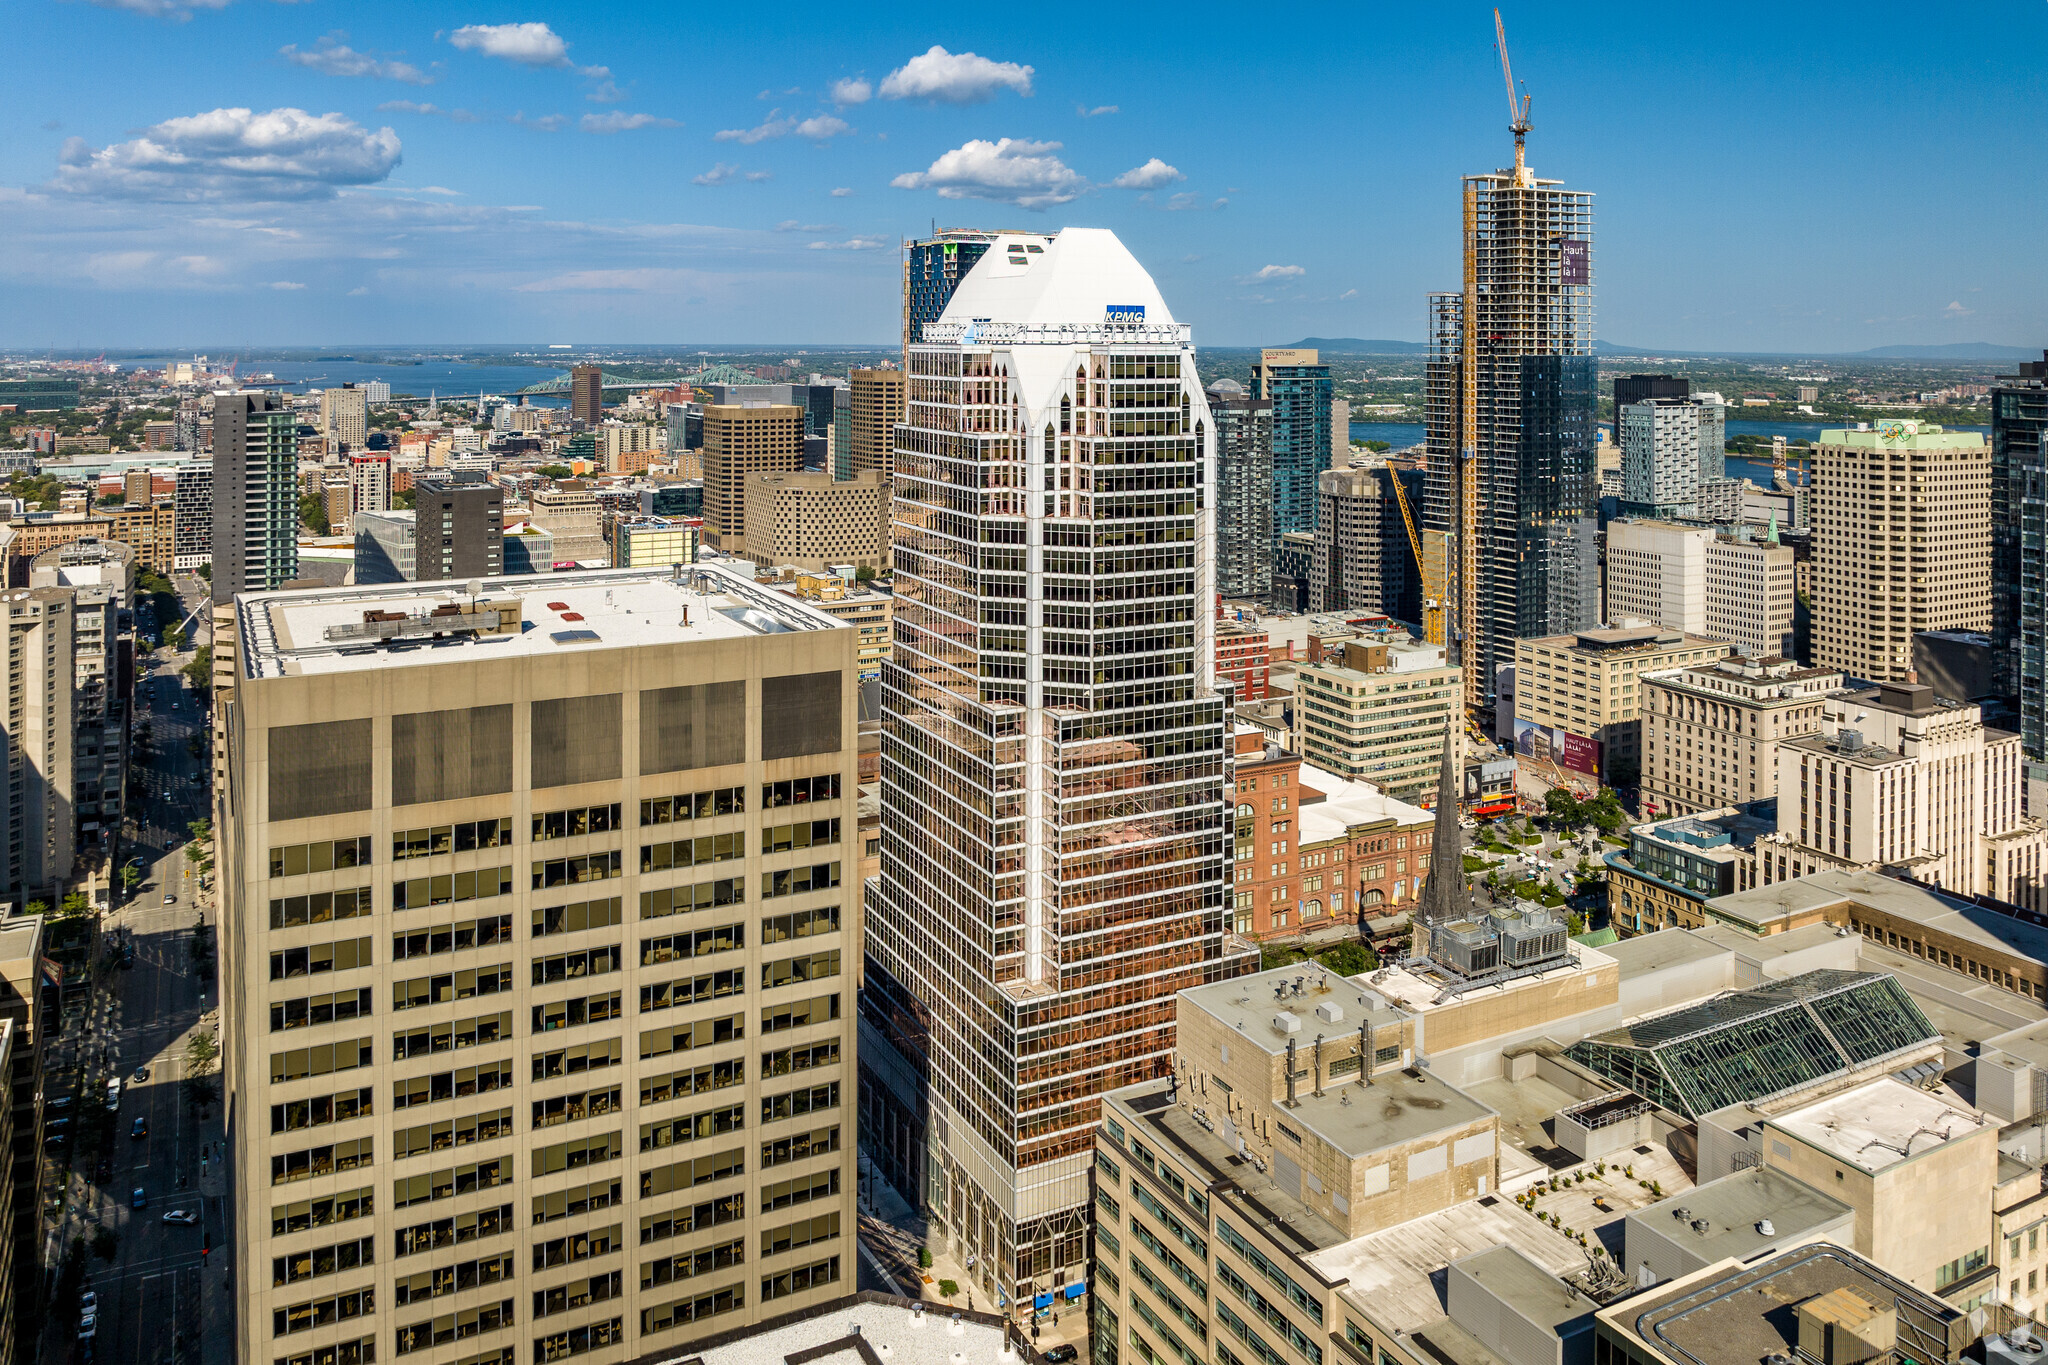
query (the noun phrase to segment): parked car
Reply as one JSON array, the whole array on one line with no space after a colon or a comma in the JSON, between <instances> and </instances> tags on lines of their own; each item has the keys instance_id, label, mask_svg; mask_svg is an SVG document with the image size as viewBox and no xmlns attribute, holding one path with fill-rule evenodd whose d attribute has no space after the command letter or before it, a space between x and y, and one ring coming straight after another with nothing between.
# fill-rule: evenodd
<instances>
[{"instance_id":1,"label":"parked car","mask_svg":"<svg viewBox=\"0 0 2048 1365\"><path fill-rule=\"evenodd\" d=\"M57 1096L46 1101L44 1106L46 1112L60 1112L70 1109L75 1103L75 1096Z\"/></svg>"},{"instance_id":2,"label":"parked car","mask_svg":"<svg viewBox=\"0 0 2048 1365\"><path fill-rule=\"evenodd\" d=\"M197 1225L200 1216L195 1212L190 1210L171 1210L163 1214L161 1219L162 1223L184 1226Z\"/></svg>"},{"instance_id":3,"label":"parked car","mask_svg":"<svg viewBox=\"0 0 2048 1365\"><path fill-rule=\"evenodd\" d=\"M1048 1365L1067 1365L1078 1358L1078 1348L1071 1344L1061 1344L1051 1348L1044 1353L1044 1358Z\"/></svg>"},{"instance_id":4,"label":"parked car","mask_svg":"<svg viewBox=\"0 0 2048 1365\"><path fill-rule=\"evenodd\" d=\"M97 1291L87 1290L82 1293L80 1300L81 1313L89 1315L96 1313L97 1303Z\"/></svg>"},{"instance_id":5,"label":"parked car","mask_svg":"<svg viewBox=\"0 0 2048 1365\"><path fill-rule=\"evenodd\" d=\"M146 1116L139 1116L134 1120L131 1130L131 1139L141 1139L147 1137L149 1133L149 1124Z\"/></svg>"},{"instance_id":6,"label":"parked car","mask_svg":"<svg viewBox=\"0 0 2048 1365\"><path fill-rule=\"evenodd\" d=\"M147 1196L145 1187L135 1187L131 1194L131 1208L140 1209L147 1207Z\"/></svg>"}]
</instances>

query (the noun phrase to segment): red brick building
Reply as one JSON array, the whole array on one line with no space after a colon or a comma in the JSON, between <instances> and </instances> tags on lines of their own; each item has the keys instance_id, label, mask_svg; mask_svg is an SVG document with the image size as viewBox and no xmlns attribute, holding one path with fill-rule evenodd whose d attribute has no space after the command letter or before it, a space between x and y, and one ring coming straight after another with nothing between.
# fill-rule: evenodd
<instances>
[{"instance_id":1,"label":"red brick building","mask_svg":"<svg viewBox=\"0 0 2048 1365\"><path fill-rule=\"evenodd\" d=\"M1363 913L1366 924L1404 912L1418 896L1429 866L1434 817L1427 811L1387 797L1370 785L1304 766L1300 755L1265 744L1263 732L1249 728L1236 733L1236 749L1232 926L1236 932L1261 937L1290 937L1337 920L1356 922Z\"/></svg>"},{"instance_id":2,"label":"red brick building","mask_svg":"<svg viewBox=\"0 0 2048 1365\"><path fill-rule=\"evenodd\" d=\"M1219 683L1227 681L1236 687L1236 700L1242 702L1268 698L1271 649L1268 633L1260 628L1236 622L1219 622L1217 629L1217 652L1216 669Z\"/></svg>"}]
</instances>

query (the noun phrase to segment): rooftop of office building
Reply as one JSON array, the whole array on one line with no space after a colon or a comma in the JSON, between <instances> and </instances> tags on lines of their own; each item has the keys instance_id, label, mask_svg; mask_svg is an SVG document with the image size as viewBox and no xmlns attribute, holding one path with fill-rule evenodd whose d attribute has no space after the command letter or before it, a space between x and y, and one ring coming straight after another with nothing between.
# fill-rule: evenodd
<instances>
[{"instance_id":1,"label":"rooftop of office building","mask_svg":"<svg viewBox=\"0 0 2048 1365\"><path fill-rule=\"evenodd\" d=\"M1969 447L1982 448L1986 445L1984 433L1962 430L1950 431L1937 424L1923 423L1914 419L1891 419L1874 423L1860 423L1853 429L1824 429L1819 434L1818 445L1903 451Z\"/></svg>"},{"instance_id":2,"label":"rooftop of office building","mask_svg":"<svg viewBox=\"0 0 2048 1365\"><path fill-rule=\"evenodd\" d=\"M1920 1361L1949 1361L1949 1340L1962 1313L1850 1251L1825 1242L1790 1250L1749 1265L1719 1265L1609 1307L1600 1317L1647 1343L1663 1357L1689 1365L1753 1365L1770 1359L1790 1359L1800 1340L1803 1307L1845 1289L1868 1304L1897 1307L1900 1352Z\"/></svg>"},{"instance_id":3,"label":"rooftop of office building","mask_svg":"<svg viewBox=\"0 0 2048 1365\"><path fill-rule=\"evenodd\" d=\"M1359 826L1380 823L1404 826L1429 823L1434 818L1431 811L1391 797L1371 783L1343 778L1304 761L1300 769L1301 797L1299 842L1304 845L1338 837Z\"/></svg>"},{"instance_id":4,"label":"rooftop of office building","mask_svg":"<svg viewBox=\"0 0 2048 1365\"><path fill-rule=\"evenodd\" d=\"M981 323L1095 327L1104 324L1112 309L1123 310L1148 327L1171 326L1175 321L1150 275L1111 230L1067 227L1051 237L1036 234L1008 236L981 256L961 281L941 316L940 324Z\"/></svg>"},{"instance_id":5,"label":"rooftop of office building","mask_svg":"<svg viewBox=\"0 0 2048 1365\"><path fill-rule=\"evenodd\" d=\"M1759 931L1786 920L1839 909L1838 920L1849 918L1852 907L1862 906L2002 954L2048 962L2048 928L1941 893L1928 886L1866 871L1824 871L1715 898L1707 904L1713 917Z\"/></svg>"},{"instance_id":6,"label":"rooftop of office building","mask_svg":"<svg viewBox=\"0 0 2048 1365\"><path fill-rule=\"evenodd\" d=\"M243 645L237 654L248 677L271 677L336 673L389 667L724 639L810 630L848 629L843 621L763 586L722 565L701 565L682 573L672 567L516 576L428 585L418 583L262 592L237 598Z\"/></svg>"},{"instance_id":7,"label":"rooftop of office building","mask_svg":"<svg viewBox=\"0 0 2048 1365\"><path fill-rule=\"evenodd\" d=\"M1730 1258L1745 1260L1785 1238L1837 1223L1852 1212L1850 1206L1768 1165L1739 1170L1641 1209L1632 1218L1707 1263Z\"/></svg>"},{"instance_id":8,"label":"rooftop of office building","mask_svg":"<svg viewBox=\"0 0 2048 1365\"><path fill-rule=\"evenodd\" d=\"M1832 1156L1836 1160L1874 1175L1994 1125L1994 1121L1962 1104L1952 1095L1924 1090L1892 1077L1884 1077L1846 1091L1838 1092L1771 1119L1771 1125Z\"/></svg>"},{"instance_id":9,"label":"rooftop of office building","mask_svg":"<svg viewBox=\"0 0 2048 1365\"><path fill-rule=\"evenodd\" d=\"M1380 991L1311 963L1302 963L1181 990L1180 999L1238 1032L1244 1041L1274 1056L1285 1052L1290 1039L1300 1048L1319 1033L1334 1036L1353 1034L1365 1022L1377 1027L1397 1023L1400 1017ZM1287 1032L1275 1027L1274 1019L1285 1016L1296 1026Z\"/></svg>"},{"instance_id":10,"label":"rooftop of office building","mask_svg":"<svg viewBox=\"0 0 2048 1365\"><path fill-rule=\"evenodd\" d=\"M1000 1317L866 1291L676 1349L647 1354L633 1364L642 1365L860 1365L960 1365L964 1362L1021 1364L1023 1358Z\"/></svg>"},{"instance_id":11,"label":"rooftop of office building","mask_svg":"<svg viewBox=\"0 0 2048 1365\"><path fill-rule=\"evenodd\" d=\"M1385 996L1394 1007L1407 1012L1422 1013L1454 1003L1463 998L1462 983L1438 976L1427 967L1385 966L1361 978L1369 990ZM1586 974L1615 963L1602 949L1571 942L1565 955L1531 968L1522 969L1521 974L1499 980L1487 979L1480 983L1489 996L1509 995L1549 984L1569 976ZM1495 914L1506 914L1512 909L1533 910L1531 903L1523 902L1516 907L1501 907ZM1475 912L1473 923L1491 917Z\"/></svg>"}]
</instances>

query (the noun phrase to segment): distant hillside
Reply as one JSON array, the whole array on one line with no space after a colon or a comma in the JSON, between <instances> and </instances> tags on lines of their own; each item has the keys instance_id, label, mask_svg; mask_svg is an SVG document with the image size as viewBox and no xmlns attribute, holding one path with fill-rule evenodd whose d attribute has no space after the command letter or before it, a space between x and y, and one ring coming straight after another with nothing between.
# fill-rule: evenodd
<instances>
[{"instance_id":1,"label":"distant hillside","mask_svg":"<svg viewBox=\"0 0 2048 1365\"><path fill-rule=\"evenodd\" d=\"M2025 348L1982 342L1961 343L1918 345L1899 345L1870 349L1855 354L1863 357L1956 360L2017 360L2040 359L2040 348Z\"/></svg>"},{"instance_id":2,"label":"distant hillside","mask_svg":"<svg viewBox=\"0 0 2048 1365\"><path fill-rule=\"evenodd\" d=\"M1426 343L1382 339L1374 340L1351 338L1322 338L1310 337L1292 344L1294 349L1313 349L1334 354L1395 355L1408 355L1425 353L1429 348Z\"/></svg>"}]
</instances>

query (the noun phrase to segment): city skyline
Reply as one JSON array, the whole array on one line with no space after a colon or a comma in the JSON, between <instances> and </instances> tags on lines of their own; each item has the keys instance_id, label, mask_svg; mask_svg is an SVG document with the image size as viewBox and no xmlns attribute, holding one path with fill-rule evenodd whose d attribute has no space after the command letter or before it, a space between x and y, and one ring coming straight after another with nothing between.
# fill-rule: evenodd
<instances>
[{"instance_id":1,"label":"city skyline","mask_svg":"<svg viewBox=\"0 0 2048 1365\"><path fill-rule=\"evenodd\" d=\"M1457 283L1455 178L1509 160L1500 75L1484 11L1386 13L1304 45L1302 23L1213 42L1214 26L1161 24L1140 11L1104 17L1096 42L1064 45L989 19L815 15L802 34L691 66L690 38L663 33L650 7L506 14L357 5L344 16L305 6L109 0L103 6L41 5L17 17L21 81L0 159L0 226L18 246L0 273L5 346L527 338L581 341L883 342L897 317L898 242L933 225L1115 229L1214 345L1282 344L1307 336L1420 339L1426 292ZM1596 192L1602 337L1621 343L1740 352L1851 352L1884 345L2029 344L2043 286L1994 274L1989 263L2021 257L2040 191L2001 172L2039 130L2020 75L2048 17L2014 4L1976 7L1931 31L1904 5L1866 9L1852 30L1802 15L1731 6L1706 23L1533 4L1505 12L1516 72L1536 97L1529 160L1537 172ZM1943 184L1979 207L1968 214L1939 208ZM1150 60L1140 67L1120 58L1142 34Z\"/></svg>"}]
</instances>

